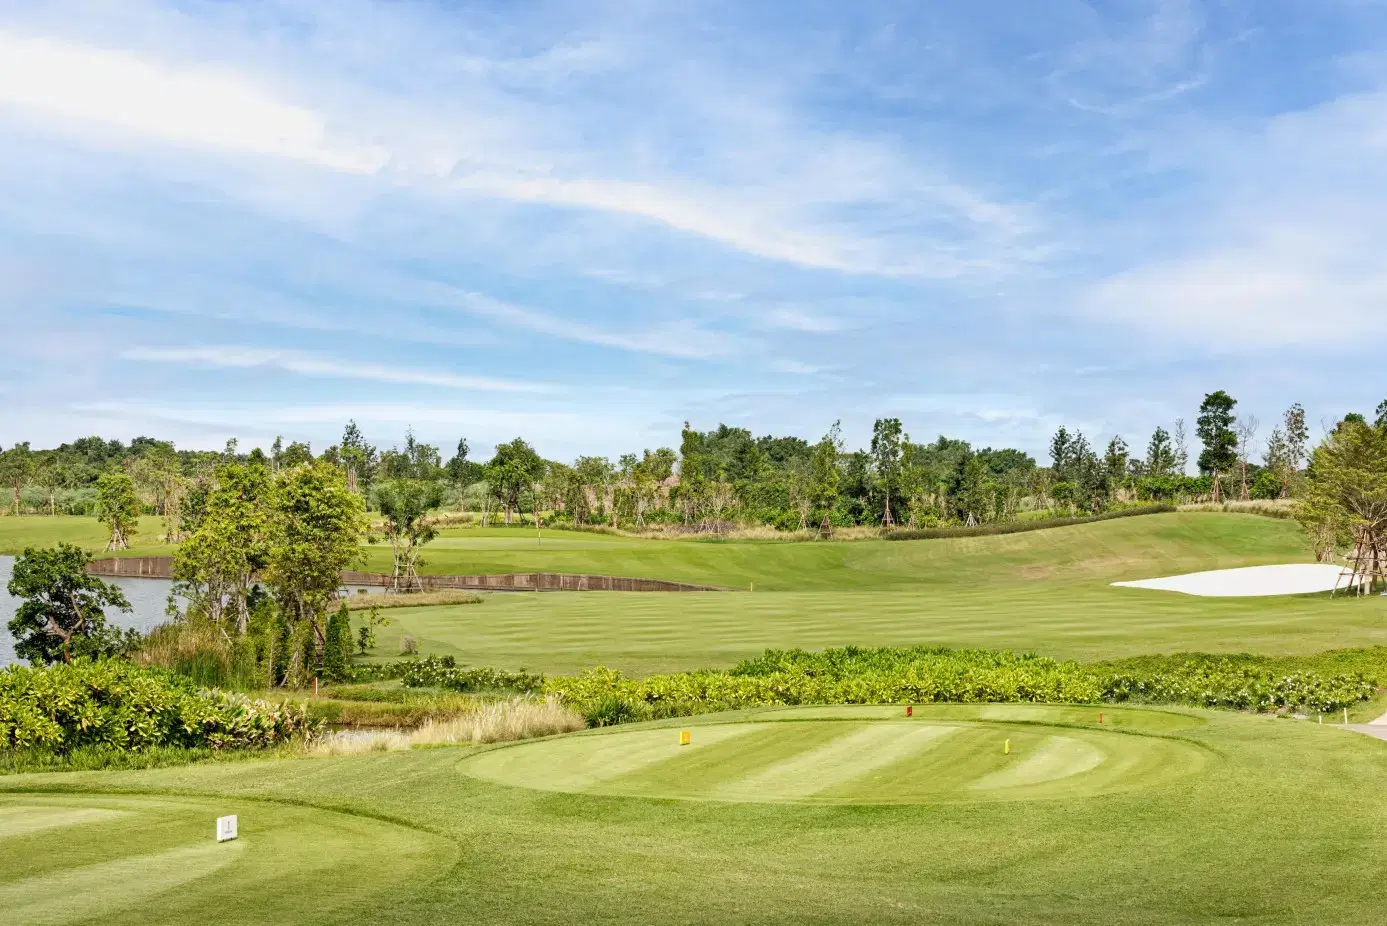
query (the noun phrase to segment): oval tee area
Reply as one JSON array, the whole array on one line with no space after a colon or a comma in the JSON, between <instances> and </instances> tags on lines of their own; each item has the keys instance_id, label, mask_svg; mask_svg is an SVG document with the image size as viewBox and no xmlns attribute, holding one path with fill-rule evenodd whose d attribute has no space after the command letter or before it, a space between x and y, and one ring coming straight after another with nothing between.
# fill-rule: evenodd
<instances>
[{"instance_id":1,"label":"oval tee area","mask_svg":"<svg viewBox=\"0 0 1387 926\"><path fill-rule=\"evenodd\" d=\"M1082 796L1158 787L1202 771L1215 757L1202 746L1160 734L1203 724L1201 718L1171 712L1043 705L942 705L917 708L908 719L902 707L824 707L785 709L734 715L721 722L702 718L689 726L691 742L681 746L678 727L647 727L585 733L492 750L465 760L459 766L468 775L500 784L548 791L646 798L739 802L831 804L905 804L1010 801Z\"/></svg>"}]
</instances>

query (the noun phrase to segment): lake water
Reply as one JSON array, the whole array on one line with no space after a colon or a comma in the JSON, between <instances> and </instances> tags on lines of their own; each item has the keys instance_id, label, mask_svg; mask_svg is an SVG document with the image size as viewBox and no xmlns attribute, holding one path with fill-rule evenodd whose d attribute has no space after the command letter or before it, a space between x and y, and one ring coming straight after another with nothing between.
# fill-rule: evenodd
<instances>
[{"instance_id":1,"label":"lake water","mask_svg":"<svg viewBox=\"0 0 1387 926\"><path fill-rule=\"evenodd\" d=\"M108 578L107 581L121 588L134 610L130 613L124 613L115 608L107 613L109 622L122 627L132 627L145 632L166 621L165 610L171 582L163 579ZM0 668L16 661L13 649L13 641L8 628L9 622L15 615L19 602L4 591L11 575L14 556L0 556Z\"/></svg>"},{"instance_id":2,"label":"lake water","mask_svg":"<svg viewBox=\"0 0 1387 926\"><path fill-rule=\"evenodd\" d=\"M133 608L129 614L113 608L107 611L108 622L121 627L134 627L143 633L168 620L165 613L172 582L166 579L105 577L104 580L120 588ZM17 661L13 649L13 641L8 628L9 621L15 616L19 601L9 596L5 589L11 575L14 557L0 554L0 668ZM340 594L355 594L360 592L381 593L384 588L354 586L340 590Z\"/></svg>"}]
</instances>

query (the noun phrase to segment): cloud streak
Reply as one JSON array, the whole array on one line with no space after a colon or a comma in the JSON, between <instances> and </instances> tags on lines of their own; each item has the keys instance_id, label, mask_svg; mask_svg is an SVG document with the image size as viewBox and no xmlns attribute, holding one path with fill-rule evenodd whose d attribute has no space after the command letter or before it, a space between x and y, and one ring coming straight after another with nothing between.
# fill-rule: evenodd
<instances>
[{"instance_id":1,"label":"cloud streak","mask_svg":"<svg viewBox=\"0 0 1387 926\"><path fill-rule=\"evenodd\" d=\"M303 376L421 386L473 391L538 394L554 391L548 384L422 370L412 367L389 367L371 363L316 356L297 351L225 345L190 347L139 347L124 351L121 356L129 361L224 369L275 369Z\"/></svg>"}]
</instances>

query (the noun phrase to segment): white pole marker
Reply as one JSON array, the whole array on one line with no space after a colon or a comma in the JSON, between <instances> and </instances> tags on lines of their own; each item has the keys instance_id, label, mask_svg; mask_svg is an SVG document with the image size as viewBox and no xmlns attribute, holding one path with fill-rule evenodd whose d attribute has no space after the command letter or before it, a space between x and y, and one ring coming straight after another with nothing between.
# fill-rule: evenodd
<instances>
[{"instance_id":1,"label":"white pole marker","mask_svg":"<svg viewBox=\"0 0 1387 926\"><path fill-rule=\"evenodd\" d=\"M236 815L231 815L218 818L216 822L217 842L222 842L234 840L238 837L238 819Z\"/></svg>"}]
</instances>

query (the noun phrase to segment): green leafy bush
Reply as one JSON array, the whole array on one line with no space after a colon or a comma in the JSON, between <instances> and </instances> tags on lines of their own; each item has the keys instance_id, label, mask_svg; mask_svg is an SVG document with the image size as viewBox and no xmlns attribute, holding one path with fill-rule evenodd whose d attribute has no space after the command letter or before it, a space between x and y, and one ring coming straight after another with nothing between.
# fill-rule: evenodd
<instances>
[{"instance_id":1,"label":"green leafy bush","mask_svg":"<svg viewBox=\"0 0 1387 926\"><path fill-rule=\"evenodd\" d=\"M867 649L850 647L817 652L770 650L729 670L708 670L628 680L615 670L599 667L572 677L551 678L544 686L545 693L556 695L596 725L763 706L826 704L874 704L1018 702L1085 703L1135 701L1258 711L1298 705L1317 710L1336 710L1372 697L1387 674L1387 657L1377 660L1378 672L1335 671L1339 666L1287 666L1283 661L1245 657L1189 655L1087 665L1008 651L962 650L922 647Z\"/></svg>"},{"instance_id":2,"label":"green leafy bush","mask_svg":"<svg viewBox=\"0 0 1387 926\"><path fill-rule=\"evenodd\" d=\"M468 669L457 666L453 656L442 656L407 661L400 676L403 686L414 688L432 687L461 692L496 690L509 690L525 693L538 690L544 683L544 675L523 672L509 672L489 667Z\"/></svg>"},{"instance_id":3,"label":"green leafy bush","mask_svg":"<svg viewBox=\"0 0 1387 926\"><path fill-rule=\"evenodd\" d=\"M12 666L0 672L0 749L43 749L63 753L86 747L132 750L160 747L203 747L214 749L264 747L315 734L317 729L300 706L274 704L220 691L196 689L167 672L139 667L123 660L112 659L93 662L85 660L44 668Z\"/></svg>"}]
</instances>

